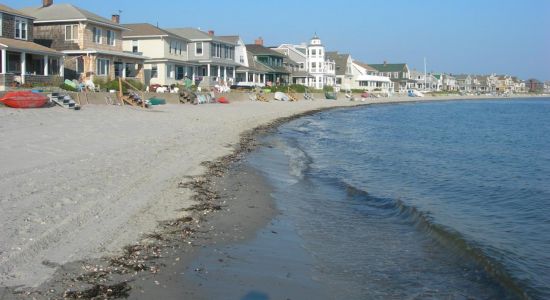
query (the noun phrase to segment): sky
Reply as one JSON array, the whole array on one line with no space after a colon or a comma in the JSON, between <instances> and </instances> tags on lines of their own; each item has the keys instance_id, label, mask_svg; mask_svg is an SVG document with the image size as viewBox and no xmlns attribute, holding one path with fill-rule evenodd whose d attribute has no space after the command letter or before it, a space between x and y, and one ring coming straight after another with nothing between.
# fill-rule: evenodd
<instances>
[{"instance_id":1,"label":"sky","mask_svg":"<svg viewBox=\"0 0 550 300\"><path fill-rule=\"evenodd\" d=\"M428 72L487 74L493 73L514 75L524 79L535 78L550 81L550 0L413 0L373 1L369 0L313 1L287 0L268 1L258 0L207 1L131 0L54 0L54 3L71 3L105 17L121 11L121 23L149 23L167 28L180 27L193 27L205 30L214 30L216 35L240 35L245 43L253 43L256 38L263 37L265 46L274 46L284 43L307 43L315 33L320 37L327 50L351 54L353 59L368 63L407 63L411 69L424 70L424 58L426 58ZM41 5L42 0L1 0L3 4L16 8Z\"/></svg>"}]
</instances>

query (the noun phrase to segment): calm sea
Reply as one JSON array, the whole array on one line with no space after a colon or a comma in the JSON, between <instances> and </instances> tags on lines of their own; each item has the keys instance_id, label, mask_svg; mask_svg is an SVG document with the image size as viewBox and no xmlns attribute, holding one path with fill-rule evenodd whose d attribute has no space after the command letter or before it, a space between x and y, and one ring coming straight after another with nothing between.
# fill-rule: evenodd
<instances>
[{"instance_id":1,"label":"calm sea","mask_svg":"<svg viewBox=\"0 0 550 300\"><path fill-rule=\"evenodd\" d=\"M330 298L468 298L512 299L517 298L550 299L550 103L550 99L530 100L508 99L495 101L472 101L381 105L325 112L296 120L279 128L277 134L266 138L263 147L249 159L250 163L266 175L275 187L274 195L287 223L292 223L305 251L312 257L313 278L327 288Z\"/></svg>"},{"instance_id":2,"label":"calm sea","mask_svg":"<svg viewBox=\"0 0 550 300\"><path fill-rule=\"evenodd\" d=\"M280 127L276 133L263 139L263 146L248 157L247 162L265 176L275 189L272 194L281 213L251 241L223 249L233 259L225 269L217 266L215 253L205 253L197 264L209 264L211 272L225 276L225 281L201 281L204 287L217 286L232 278L246 279L229 283L220 297L240 298L248 288L260 296L241 299L324 299L550 299L550 99L531 100L508 99L492 101L466 101L381 105L329 111L298 119Z\"/></svg>"}]
</instances>

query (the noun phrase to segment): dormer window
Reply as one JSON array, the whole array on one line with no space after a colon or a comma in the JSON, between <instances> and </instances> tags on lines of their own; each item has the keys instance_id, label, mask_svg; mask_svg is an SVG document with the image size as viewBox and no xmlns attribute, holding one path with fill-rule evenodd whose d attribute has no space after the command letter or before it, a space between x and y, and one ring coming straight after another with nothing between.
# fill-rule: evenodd
<instances>
[{"instance_id":1,"label":"dormer window","mask_svg":"<svg viewBox=\"0 0 550 300\"><path fill-rule=\"evenodd\" d=\"M15 37L16 39L27 40L28 26L27 19L20 18L16 17L15 20Z\"/></svg>"}]
</instances>

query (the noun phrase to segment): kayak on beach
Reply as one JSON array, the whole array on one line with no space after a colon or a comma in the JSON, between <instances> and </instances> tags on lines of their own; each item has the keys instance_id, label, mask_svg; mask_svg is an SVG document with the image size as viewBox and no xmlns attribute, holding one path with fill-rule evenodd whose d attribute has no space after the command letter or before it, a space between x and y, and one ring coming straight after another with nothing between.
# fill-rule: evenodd
<instances>
[{"instance_id":1,"label":"kayak on beach","mask_svg":"<svg viewBox=\"0 0 550 300\"><path fill-rule=\"evenodd\" d=\"M49 100L47 96L29 91L16 91L14 92L8 92L4 97L0 99L0 102L4 104L9 107L16 108L36 108L43 107Z\"/></svg>"}]
</instances>

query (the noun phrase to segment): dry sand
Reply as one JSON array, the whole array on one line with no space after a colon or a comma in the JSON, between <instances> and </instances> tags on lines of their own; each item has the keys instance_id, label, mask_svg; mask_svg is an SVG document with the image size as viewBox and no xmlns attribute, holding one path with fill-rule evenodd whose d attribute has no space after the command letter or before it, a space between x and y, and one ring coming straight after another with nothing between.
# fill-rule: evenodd
<instances>
[{"instance_id":1,"label":"dry sand","mask_svg":"<svg viewBox=\"0 0 550 300\"><path fill-rule=\"evenodd\" d=\"M215 160L234 151L242 132L277 119L319 109L366 104L362 102L319 100L292 103L274 102L267 103L246 101L234 102L229 105L167 105L148 110L128 107L88 105L78 112L57 108L22 110L0 108L0 254L0 286L38 286L52 276L59 266L69 262L119 253L123 246L137 242L145 233L153 232L161 220L175 219L190 213L180 210L194 204L191 190L178 188L178 183L205 171L202 162ZM369 100L368 103L379 103L455 99L446 97L430 98L388 98Z\"/></svg>"}]
</instances>

